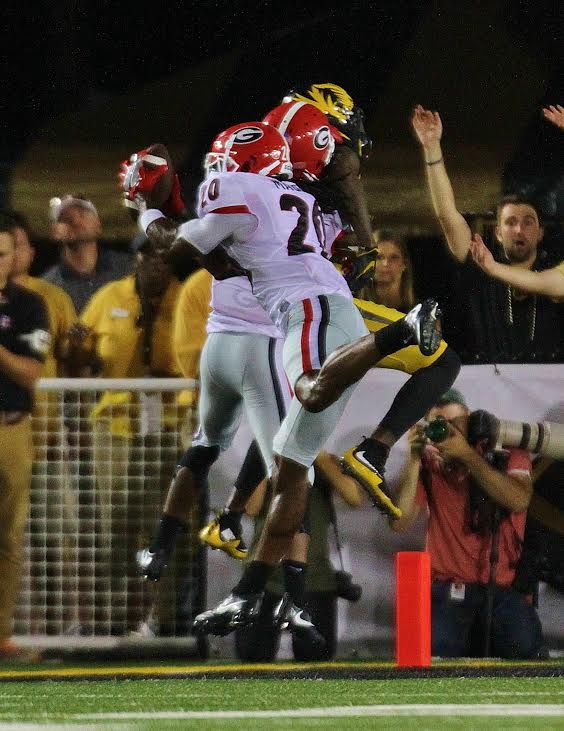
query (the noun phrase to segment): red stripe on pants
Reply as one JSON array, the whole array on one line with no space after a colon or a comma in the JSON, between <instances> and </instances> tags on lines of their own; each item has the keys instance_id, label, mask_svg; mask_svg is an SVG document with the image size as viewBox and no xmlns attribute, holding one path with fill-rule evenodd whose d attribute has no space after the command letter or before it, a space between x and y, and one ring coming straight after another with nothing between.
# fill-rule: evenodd
<instances>
[{"instance_id":1,"label":"red stripe on pants","mask_svg":"<svg viewBox=\"0 0 564 731\"><path fill-rule=\"evenodd\" d=\"M304 320L301 337L302 365L302 370L304 373L312 370L311 355L309 341L312 319L313 321L313 309L311 300L303 300L304 316Z\"/></svg>"}]
</instances>

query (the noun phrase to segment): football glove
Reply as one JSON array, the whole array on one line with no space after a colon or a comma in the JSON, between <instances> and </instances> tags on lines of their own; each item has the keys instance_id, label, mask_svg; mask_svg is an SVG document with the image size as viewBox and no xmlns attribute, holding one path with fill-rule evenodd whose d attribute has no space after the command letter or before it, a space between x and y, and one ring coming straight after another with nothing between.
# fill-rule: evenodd
<instances>
[{"instance_id":1,"label":"football glove","mask_svg":"<svg viewBox=\"0 0 564 731\"><path fill-rule=\"evenodd\" d=\"M135 211L140 212L144 206L159 208L167 217L180 218L186 216L186 207L182 198L179 177L174 171L169 153L164 145L159 144L151 146L132 155L129 160L122 162L119 174L120 183L123 190L124 205Z\"/></svg>"},{"instance_id":2,"label":"football glove","mask_svg":"<svg viewBox=\"0 0 564 731\"><path fill-rule=\"evenodd\" d=\"M118 175L123 192L125 206L134 209L140 208L136 196L143 197L153 191L157 184L167 173L169 169L167 160L163 157L151 154L147 148L131 155L128 161L122 161Z\"/></svg>"}]
</instances>

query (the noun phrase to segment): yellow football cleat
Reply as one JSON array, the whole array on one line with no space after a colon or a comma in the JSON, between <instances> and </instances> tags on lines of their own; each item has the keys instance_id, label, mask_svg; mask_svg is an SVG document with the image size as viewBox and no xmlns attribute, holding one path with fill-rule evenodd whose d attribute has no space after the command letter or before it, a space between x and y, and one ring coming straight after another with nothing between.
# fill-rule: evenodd
<instances>
[{"instance_id":1,"label":"yellow football cleat","mask_svg":"<svg viewBox=\"0 0 564 731\"><path fill-rule=\"evenodd\" d=\"M248 551L241 537L237 537L230 531L231 536L222 538L220 529L219 518L215 519L199 531L199 537L202 542L207 544L214 549L222 550L231 557L240 560L246 558Z\"/></svg>"},{"instance_id":2,"label":"yellow football cleat","mask_svg":"<svg viewBox=\"0 0 564 731\"><path fill-rule=\"evenodd\" d=\"M400 518L402 513L400 509L396 506L388 492L388 488L383 477L383 469L372 464L365 455L366 439L360 444L344 453L341 462L343 471L355 478L367 494L375 507L393 518Z\"/></svg>"}]
</instances>

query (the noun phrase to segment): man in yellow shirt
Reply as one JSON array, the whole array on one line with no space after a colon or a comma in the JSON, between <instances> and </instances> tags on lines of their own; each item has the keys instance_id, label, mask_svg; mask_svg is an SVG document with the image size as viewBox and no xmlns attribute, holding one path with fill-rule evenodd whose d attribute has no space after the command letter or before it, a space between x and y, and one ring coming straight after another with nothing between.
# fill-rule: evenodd
<instances>
[{"instance_id":1,"label":"man in yellow shirt","mask_svg":"<svg viewBox=\"0 0 564 731\"><path fill-rule=\"evenodd\" d=\"M80 322L96 336L96 353L101 365L97 375L104 378L173 377L180 375L172 352L171 342L175 307L181 286L161 259L139 252L136 273L106 285L93 295L80 316Z\"/></svg>"},{"instance_id":2,"label":"man in yellow shirt","mask_svg":"<svg viewBox=\"0 0 564 731\"><path fill-rule=\"evenodd\" d=\"M43 491L47 519L59 520L62 513L69 526L72 522L77 530L77 496L69 478L69 461L65 434L61 424L62 406L58 392L37 391L32 416L32 431L34 439L34 456L36 461L45 465L45 469L34 474L32 480L32 490ZM38 294L45 303L49 325L50 341L41 372L42 377L51 378L69 375L67 356L68 331L76 321L76 312L71 298L62 288L45 280L28 274L36 254L31 239L31 230L25 215L16 211L10 211L11 230L15 243L15 258L10 278L12 282ZM46 570L55 573L59 570L57 563L62 564L66 583L65 593L73 591L76 554L70 531L49 536L52 560ZM49 631L51 618L50 603L41 598L42 586L34 577L31 584L32 626L39 630L43 627ZM31 518L30 530L33 535L45 532L45 524L41 518ZM53 603L53 619L55 623L60 609ZM71 624L77 619L70 610L66 618Z\"/></svg>"},{"instance_id":3,"label":"man in yellow shirt","mask_svg":"<svg viewBox=\"0 0 564 731\"><path fill-rule=\"evenodd\" d=\"M182 285L180 293L178 297L173 330L173 350L176 364L184 377L194 379L198 379L200 355L206 339L206 325L210 310L212 276L210 272L201 268L188 277Z\"/></svg>"},{"instance_id":4,"label":"man in yellow shirt","mask_svg":"<svg viewBox=\"0 0 564 731\"><path fill-rule=\"evenodd\" d=\"M145 620L153 599L145 588L136 568L135 553L142 546L161 503L161 492L167 486L179 452L183 450L180 440L185 412L175 401L175 395L141 393L138 400L131 392L114 392L105 393L90 413L94 423L94 459L96 482L96 534L102 547L96 556L98 571L106 580L111 591L102 591L96 597L97 616L109 622L113 632L134 631ZM172 351L173 321L181 285L174 277L169 265L145 246L137 252L135 273L104 286L93 295L80 316L80 323L73 333L72 355L83 362L97 362L97 375L104 378L155 378L180 376ZM173 620L175 603L166 586L159 593L160 605L158 615L162 624ZM158 461L151 464L150 474L142 468L151 453L158 455ZM119 599L111 605L111 596Z\"/></svg>"}]
</instances>

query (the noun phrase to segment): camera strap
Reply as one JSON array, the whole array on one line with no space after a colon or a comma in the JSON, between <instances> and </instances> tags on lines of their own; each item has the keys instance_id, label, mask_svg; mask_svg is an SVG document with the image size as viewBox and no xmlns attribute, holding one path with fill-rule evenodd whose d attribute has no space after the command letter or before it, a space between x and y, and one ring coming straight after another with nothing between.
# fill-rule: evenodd
<instances>
[{"instance_id":1,"label":"camera strap","mask_svg":"<svg viewBox=\"0 0 564 731\"><path fill-rule=\"evenodd\" d=\"M489 572L488 583L486 589L486 606L484 634L484 657L490 657L491 651L491 631L493 615L493 602L495 593L497 566L499 558L499 543L500 533L499 529L501 521L501 509L497 505L491 514L491 543L489 563Z\"/></svg>"}]
</instances>

